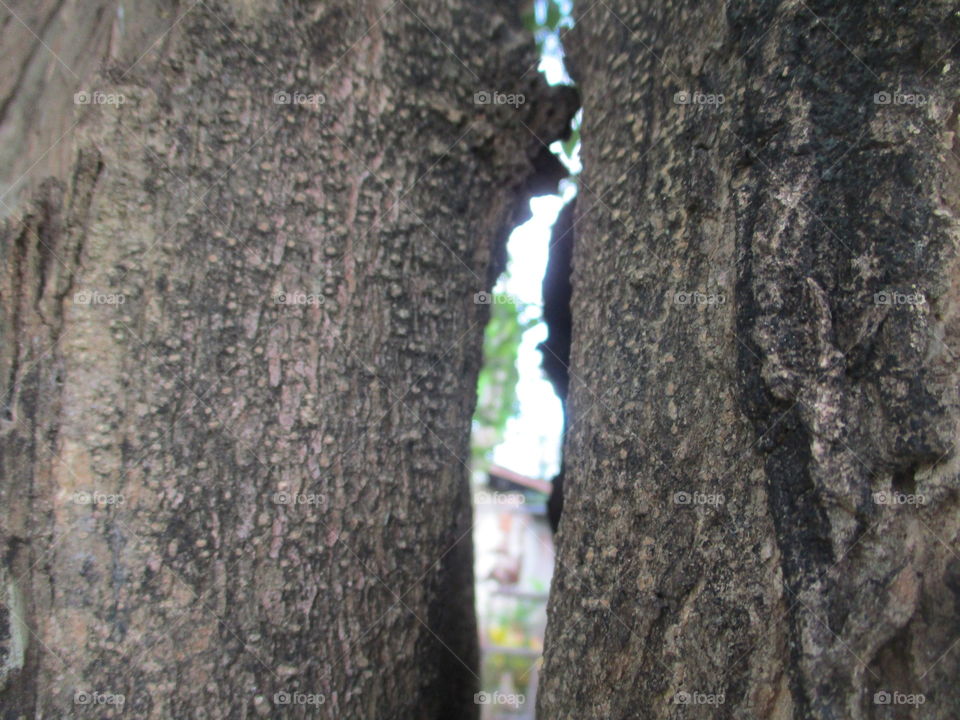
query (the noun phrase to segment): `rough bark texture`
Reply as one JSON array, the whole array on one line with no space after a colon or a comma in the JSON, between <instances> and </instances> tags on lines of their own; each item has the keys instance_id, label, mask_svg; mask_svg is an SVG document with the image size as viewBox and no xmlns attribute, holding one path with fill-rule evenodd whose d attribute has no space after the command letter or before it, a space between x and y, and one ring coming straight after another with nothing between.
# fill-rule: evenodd
<instances>
[{"instance_id":1,"label":"rough bark texture","mask_svg":"<svg viewBox=\"0 0 960 720\"><path fill-rule=\"evenodd\" d=\"M566 42L584 102L584 163L574 249L574 323L564 508L539 703L541 718L954 718L960 716L960 581L957 437L960 330L957 252L960 173L957 78L959 17L957 2L605 2L577 4L577 25ZM907 94L925 96L926 105L911 104ZM920 692L924 705L906 704Z\"/></svg>"},{"instance_id":2,"label":"rough bark texture","mask_svg":"<svg viewBox=\"0 0 960 720\"><path fill-rule=\"evenodd\" d=\"M465 465L486 307L473 301L497 272L506 231L523 211L537 157L570 118L566 99L547 92L534 71L535 52L513 9L499 3L449 0L256 2L245 0L90 2L7 3L0 12L3 257L0 374L3 379L0 600L0 703L5 717L102 717L123 714L151 718L193 717L466 718L475 716L476 654L468 487ZM481 91L524 94L524 105L474 103Z\"/></svg>"}]
</instances>

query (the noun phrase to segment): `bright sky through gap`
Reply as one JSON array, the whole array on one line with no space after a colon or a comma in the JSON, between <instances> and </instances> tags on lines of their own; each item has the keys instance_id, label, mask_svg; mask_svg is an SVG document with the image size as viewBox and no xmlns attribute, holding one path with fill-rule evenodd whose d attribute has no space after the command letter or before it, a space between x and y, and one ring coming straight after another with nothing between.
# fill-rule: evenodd
<instances>
[{"instance_id":1,"label":"bright sky through gap","mask_svg":"<svg viewBox=\"0 0 960 720\"><path fill-rule=\"evenodd\" d=\"M537 323L522 335L517 353L517 386L518 414L508 420L501 443L492 449L493 462L525 475L551 480L558 473L563 420L561 404L541 369L541 354L535 347L546 338L546 326L542 323L541 288L547 265L552 226L562 206L576 194L575 182L562 181L561 196L551 195L531 199L531 220L513 231L508 241L508 268L494 289L518 302L523 321ZM484 636L483 686L485 690L499 688L505 691L514 687L513 678L497 669L495 645L504 640L496 632L504 629L503 612L511 606L510 599L497 595L494 570L511 548L524 570L526 591L542 592L549 586L553 564L553 546L549 529L542 517L521 533L510 532L509 528L522 528L510 522L510 515L492 514L478 509L474 531L476 594L479 622ZM550 84L571 83L563 65L561 48L555 33L542 39L541 70ZM542 647L546 595L533 605L539 609L524 622L522 643ZM579 171L579 147L569 163L559 142L550 148L575 173ZM540 0L534 5L541 24L546 20L547 4ZM493 718L492 706L483 706L482 718ZM571 0L564 0L562 11L569 18ZM532 711L525 707L524 716L532 717ZM536 691L534 683L529 690L534 696Z\"/></svg>"},{"instance_id":2,"label":"bright sky through gap","mask_svg":"<svg viewBox=\"0 0 960 720\"><path fill-rule=\"evenodd\" d=\"M493 462L525 475L550 479L559 471L559 454L563 423L561 403L541 370L541 353L535 347L546 338L546 326L541 322L523 334L517 361L519 377L517 391L520 408L518 415L508 421L504 441L493 450ZM541 318L541 286L546 267L552 226L562 206L577 193L571 182L562 182L563 197L548 195L531 199L532 219L514 230L508 241L508 269L494 290L510 295L527 306L525 318ZM571 82L564 68L559 44L552 37L547 39L540 68L550 84ZM579 152L567 166L574 172L579 170ZM552 149L565 159L557 144Z\"/></svg>"}]
</instances>

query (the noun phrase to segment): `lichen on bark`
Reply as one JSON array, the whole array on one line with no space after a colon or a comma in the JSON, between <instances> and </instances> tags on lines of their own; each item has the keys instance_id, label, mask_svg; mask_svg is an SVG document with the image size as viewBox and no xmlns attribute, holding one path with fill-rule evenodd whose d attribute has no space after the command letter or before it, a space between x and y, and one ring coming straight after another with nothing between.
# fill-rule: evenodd
<instances>
[{"instance_id":1,"label":"lichen on bark","mask_svg":"<svg viewBox=\"0 0 960 720\"><path fill-rule=\"evenodd\" d=\"M926 696L925 705L897 707L918 717L953 718L960 707L952 681L960 661L956 651L957 433L956 363L957 161L956 6L945 1L907 8L896 3L605 3L581 16L567 43L584 100L583 163L574 255L574 326L564 508L556 577L551 596L539 712L545 718L617 717L887 718L883 693Z\"/></svg>"}]
</instances>

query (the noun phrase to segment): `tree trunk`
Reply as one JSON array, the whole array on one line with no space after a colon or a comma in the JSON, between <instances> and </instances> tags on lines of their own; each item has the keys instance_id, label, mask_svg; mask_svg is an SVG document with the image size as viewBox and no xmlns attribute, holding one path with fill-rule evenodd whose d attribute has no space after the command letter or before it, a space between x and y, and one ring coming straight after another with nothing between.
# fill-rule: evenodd
<instances>
[{"instance_id":1,"label":"tree trunk","mask_svg":"<svg viewBox=\"0 0 960 720\"><path fill-rule=\"evenodd\" d=\"M577 6L577 24L567 43L584 102L584 172L577 209L574 261L573 339L564 508L539 701L541 718L954 718L960 716L960 578L957 438L960 331L957 257L960 167L956 39L959 25L956 2L634 2L614 0Z\"/></svg>"},{"instance_id":2,"label":"tree trunk","mask_svg":"<svg viewBox=\"0 0 960 720\"><path fill-rule=\"evenodd\" d=\"M474 718L477 652L473 605L470 507L465 462L486 307L473 299L498 273L506 233L524 210L536 158L570 115L537 78L535 51L514 10L495 2L425 0L308 2L53 2L14 2L2 11L2 156L2 410L0 700L5 717L106 717L123 713L138 717ZM475 92L521 93L525 102L477 104Z\"/></svg>"}]
</instances>

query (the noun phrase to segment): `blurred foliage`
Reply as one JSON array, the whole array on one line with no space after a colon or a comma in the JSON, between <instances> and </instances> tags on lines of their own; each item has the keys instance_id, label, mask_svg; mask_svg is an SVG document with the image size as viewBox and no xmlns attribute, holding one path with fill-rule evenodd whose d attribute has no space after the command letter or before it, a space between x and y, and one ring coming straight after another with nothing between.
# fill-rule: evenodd
<instances>
[{"instance_id":1,"label":"blurred foliage","mask_svg":"<svg viewBox=\"0 0 960 720\"><path fill-rule=\"evenodd\" d=\"M509 609L494 611L488 621L488 638L498 646L533 649L538 651L542 649L542 638L537 637L536 616L543 612L543 603L524 599L517 599Z\"/></svg>"},{"instance_id":2,"label":"blurred foliage","mask_svg":"<svg viewBox=\"0 0 960 720\"><path fill-rule=\"evenodd\" d=\"M501 684L504 675L510 676L513 691L528 696L530 695L530 681L531 671L535 663L530 657L491 653L484 657L483 677L492 679L482 685L486 692L504 691ZM509 710L509 706L499 709L502 711Z\"/></svg>"},{"instance_id":3,"label":"blurred foliage","mask_svg":"<svg viewBox=\"0 0 960 720\"><path fill-rule=\"evenodd\" d=\"M490 643L501 648L532 651L532 654L516 654L492 649L484 654L482 678L485 691L515 692L530 696L532 689L530 685L532 669L540 661L535 657L543 651L542 639L543 603L518 599L511 608L494 612L489 621L487 636ZM509 708L501 708L503 715L510 715Z\"/></svg>"},{"instance_id":4,"label":"blurred foliage","mask_svg":"<svg viewBox=\"0 0 960 720\"><path fill-rule=\"evenodd\" d=\"M572 1L554 0L532 0L523 15L523 20L526 27L534 35L542 55L543 53L543 42L547 34L557 34L563 29L571 28L573 24L572 12Z\"/></svg>"},{"instance_id":5,"label":"blurred foliage","mask_svg":"<svg viewBox=\"0 0 960 720\"><path fill-rule=\"evenodd\" d=\"M517 363L518 352L523 333L537 323L537 319L523 320L524 306L515 303L512 298L495 292L491 297L490 318L484 333L484 362L478 378L478 400L473 419L473 469L482 469L489 464L493 448L502 442L508 420L519 412L519 405L516 388L519 378Z\"/></svg>"}]
</instances>

